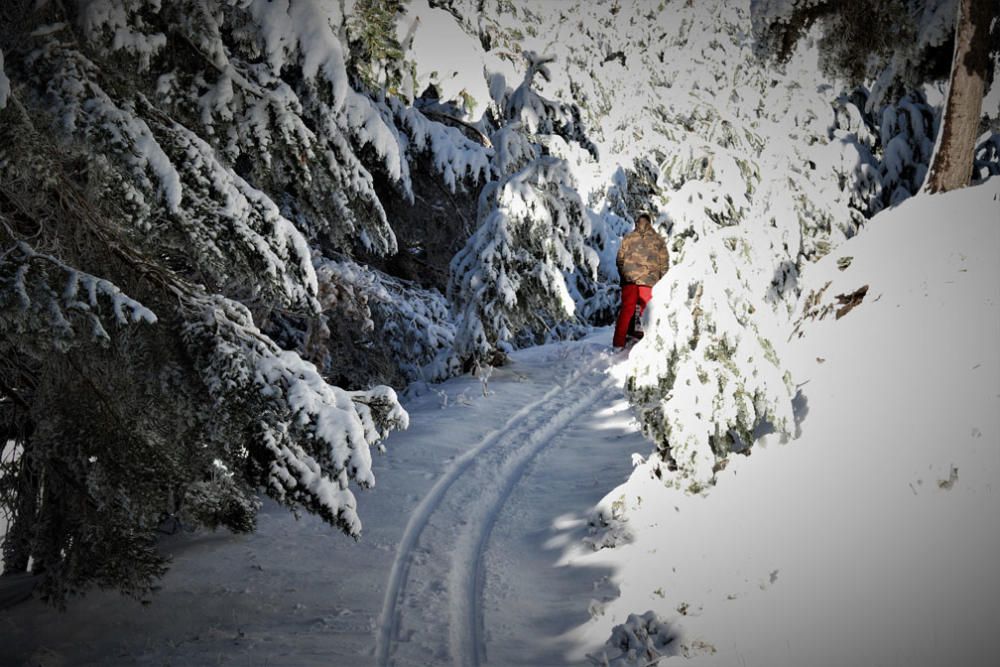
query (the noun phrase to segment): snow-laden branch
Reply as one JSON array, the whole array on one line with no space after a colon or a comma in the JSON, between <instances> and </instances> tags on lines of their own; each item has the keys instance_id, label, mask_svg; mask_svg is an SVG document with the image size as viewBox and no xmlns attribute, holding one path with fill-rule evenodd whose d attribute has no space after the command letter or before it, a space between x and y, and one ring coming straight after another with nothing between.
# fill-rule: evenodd
<instances>
[{"instance_id":1,"label":"snow-laden branch","mask_svg":"<svg viewBox=\"0 0 1000 667\"><path fill-rule=\"evenodd\" d=\"M32 334L36 339L35 345L49 343L62 351L79 342L78 337L87 335L101 342L109 342L108 319L121 326L137 323L155 324L158 318L152 311L125 294L110 281L79 270L51 255L37 252L27 242L19 241L0 254L0 329L10 336Z\"/></svg>"},{"instance_id":2,"label":"snow-laden branch","mask_svg":"<svg viewBox=\"0 0 1000 667\"><path fill-rule=\"evenodd\" d=\"M378 444L393 429L406 429L409 420L392 389L384 386L365 391L347 391L328 384L311 364L292 351L282 350L258 330L244 306L219 296L207 296L190 304L191 316L183 326L183 339L194 357L204 385L217 406L240 405L258 414L258 422L247 429L246 455L256 466L258 481L270 495L287 504L304 506L355 537L361 533L355 496L347 486L352 480L364 488L375 485L370 447Z\"/></svg>"}]
</instances>

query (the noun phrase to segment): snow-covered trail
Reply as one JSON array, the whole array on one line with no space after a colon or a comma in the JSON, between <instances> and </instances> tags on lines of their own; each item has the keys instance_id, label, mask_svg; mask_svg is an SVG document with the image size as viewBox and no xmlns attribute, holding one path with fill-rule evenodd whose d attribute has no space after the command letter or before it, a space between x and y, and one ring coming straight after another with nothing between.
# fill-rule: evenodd
<instances>
[{"instance_id":1,"label":"snow-covered trail","mask_svg":"<svg viewBox=\"0 0 1000 667\"><path fill-rule=\"evenodd\" d=\"M570 633L588 620L592 609L616 596L608 568L572 567L572 561L589 549L581 540L588 532L587 520L595 504L631 473L630 454L649 451L611 370L624 358L609 351L610 331L600 330L584 340L543 346L515 353L513 363L492 373L485 397L480 380L466 376L429 388L407 401L412 427L388 440L389 454L375 461L377 488L358 495L364 534L357 544L308 515L298 520L281 507L266 502L255 535L233 536L223 532L173 536L163 542L174 563L150 605L142 606L111 593L96 592L72 605L65 616L34 602L0 613L0 665L203 665L382 665L580 664L567 656L603 643L606 632L582 642Z\"/></svg>"},{"instance_id":2,"label":"snow-covered trail","mask_svg":"<svg viewBox=\"0 0 1000 667\"><path fill-rule=\"evenodd\" d=\"M555 378L552 386L540 399L528 402L501 427L492 431L460 457L436 483L410 518L395 560L383 607L378 646L378 664L427 664L443 656L427 653L431 645L396 642L403 615L414 632L431 634L438 630L442 619L446 619L451 664L479 665L486 656L482 602L484 556L493 527L504 505L536 456L554 441L554 437L582 414L601 402L613 400L615 390L599 367L608 357L598 353L561 378ZM418 557L417 544L424 544L424 557Z\"/></svg>"}]
</instances>

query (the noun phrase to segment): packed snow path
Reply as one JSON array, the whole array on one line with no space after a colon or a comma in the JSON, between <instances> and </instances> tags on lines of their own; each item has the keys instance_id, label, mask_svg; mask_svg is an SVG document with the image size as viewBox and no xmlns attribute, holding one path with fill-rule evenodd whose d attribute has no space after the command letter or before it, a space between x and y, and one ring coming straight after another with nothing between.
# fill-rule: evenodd
<instances>
[{"instance_id":1,"label":"packed snow path","mask_svg":"<svg viewBox=\"0 0 1000 667\"><path fill-rule=\"evenodd\" d=\"M588 351L593 357L584 359L579 367L555 381L540 398L528 402L496 430L490 432L451 465L411 515L393 565L382 613L378 647L378 665L391 665L394 643L399 664L429 664L443 656L424 655L427 645L396 643L403 615L422 632L440 632L440 622L446 618L451 662L457 665L479 665L486 657L482 603L484 553L492 530L505 503L537 455L569 425L594 406L612 401L615 390L598 367L607 357Z\"/></svg>"},{"instance_id":2,"label":"packed snow path","mask_svg":"<svg viewBox=\"0 0 1000 667\"><path fill-rule=\"evenodd\" d=\"M575 634L617 591L608 583L611 568L573 566L590 548L584 543L593 506L630 475L632 452L648 452L649 444L639 434L618 382L609 373L624 357L610 353L610 330L604 329L583 340L518 351L510 365L496 370L486 385L471 375L420 390L407 401L412 428L389 439L387 456L375 459L376 489L358 494L364 534L357 544L308 514L297 520L281 507L266 502L255 535L235 536L223 532L176 535L163 541L174 562L151 604L145 607L100 590L73 604L64 616L34 601L0 613L0 664L82 665L127 664L348 665L580 665L578 651L598 648L608 637L603 628L582 644Z\"/></svg>"}]
</instances>

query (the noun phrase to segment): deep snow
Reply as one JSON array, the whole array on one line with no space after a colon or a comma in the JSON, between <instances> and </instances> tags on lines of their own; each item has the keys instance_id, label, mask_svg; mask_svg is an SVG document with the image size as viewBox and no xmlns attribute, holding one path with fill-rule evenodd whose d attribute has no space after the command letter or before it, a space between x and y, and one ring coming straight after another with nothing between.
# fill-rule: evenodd
<instances>
[{"instance_id":1,"label":"deep snow","mask_svg":"<svg viewBox=\"0 0 1000 667\"><path fill-rule=\"evenodd\" d=\"M421 664L473 664L484 657L489 664L549 664L561 662L568 647L562 635L587 620L591 598L616 594L605 582L610 569L559 567L559 559L588 535L587 518L596 501L631 472L630 453L649 448L630 421L627 403L606 370L624 357L610 354L610 330L599 330L585 340L544 346L515 353L513 364L493 371L485 390L480 378L466 377L423 388L405 404L411 416L411 428L387 440L388 455L375 459L377 487L363 494L358 510L366 531L356 544L310 515L297 520L284 509L267 502L260 516L258 533L249 536L203 533L170 537L163 542L174 561L151 605L145 606L100 591L74 603L65 616L34 602L0 613L0 664L65 665L148 664L324 665ZM477 604L485 584L488 604Z\"/></svg>"},{"instance_id":2,"label":"deep snow","mask_svg":"<svg viewBox=\"0 0 1000 667\"><path fill-rule=\"evenodd\" d=\"M1000 467L1000 180L953 194L917 197L874 218L864 230L807 271L805 296L831 282L814 306L819 310L867 284L865 299L841 318L806 319L782 351L795 373L799 438L784 444L767 435L749 457L735 456L706 495L688 495L651 477L649 463L631 470L630 455L649 452L620 391L625 355L608 350L609 329L580 340L516 352L512 365L494 371L487 385L470 376L427 387L407 401L412 427L388 440L389 455L375 459L378 488L364 494L359 511L367 529L357 545L309 515L298 519L268 503L255 536L201 533L165 539L175 564L149 607L98 592L76 602L64 616L34 601L0 613L0 665L215 664L265 665L546 665L626 662L629 656L603 642L633 613L655 610L674 640L658 651L719 665L990 665L1000 620L1000 500L995 489ZM626 521L605 532L587 526L597 502ZM658 656L639 653L631 664L647 664ZM618 543L594 552L590 543Z\"/></svg>"},{"instance_id":3,"label":"deep snow","mask_svg":"<svg viewBox=\"0 0 1000 667\"><path fill-rule=\"evenodd\" d=\"M705 665L995 665L994 643L1000 629L1000 488L1000 181L995 180L947 195L922 195L875 217L861 233L806 270L804 296L832 281L819 304L836 303L835 296L870 286L863 302L837 320L835 310L824 319L805 323L781 353L790 365L800 392L796 402L801 437L783 445L768 437L747 457L734 456L707 497L691 496L666 488L641 465L627 484L609 494L608 501L625 495L625 515L635 542L580 559L579 564L611 568L622 593L601 617L574 631L580 643L624 620L628 613L654 610L675 629L675 650Z\"/></svg>"}]
</instances>

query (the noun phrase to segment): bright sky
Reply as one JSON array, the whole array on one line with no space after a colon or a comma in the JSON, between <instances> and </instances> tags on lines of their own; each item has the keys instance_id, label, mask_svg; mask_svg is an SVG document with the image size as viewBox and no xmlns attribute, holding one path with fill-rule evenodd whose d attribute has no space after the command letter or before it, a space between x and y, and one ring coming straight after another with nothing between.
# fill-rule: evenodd
<instances>
[{"instance_id":1,"label":"bright sky","mask_svg":"<svg viewBox=\"0 0 1000 667\"><path fill-rule=\"evenodd\" d=\"M455 99L464 88L477 102L474 115L477 119L489 99L489 93L483 73L484 64L481 48L474 37L464 32L458 25L453 16L444 10L429 7L427 0L415 0L409 4L406 17L400 22L398 35L402 40L410 29L415 19L419 19L409 56L417 63L417 79L415 92L419 94L432 81L437 82L444 99Z\"/></svg>"}]
</instances>

